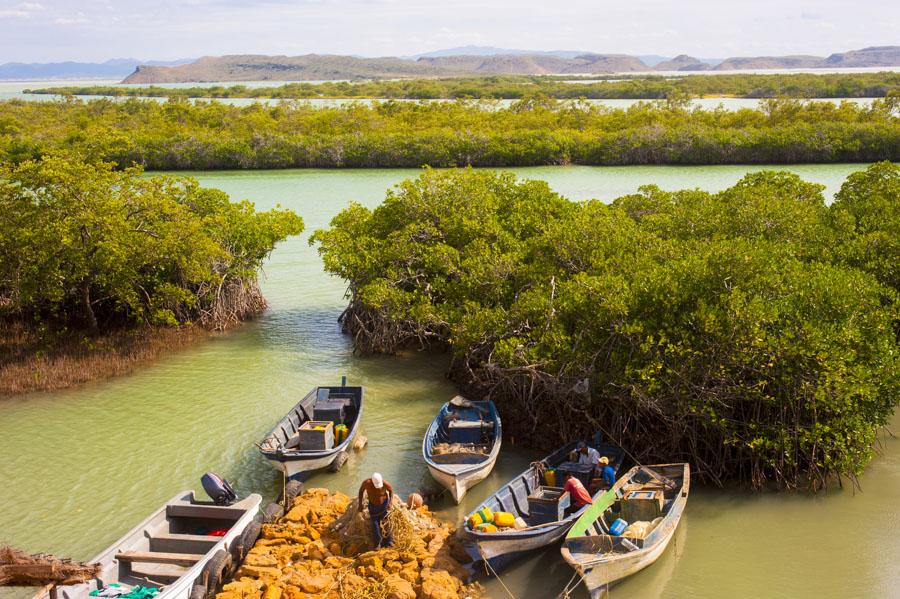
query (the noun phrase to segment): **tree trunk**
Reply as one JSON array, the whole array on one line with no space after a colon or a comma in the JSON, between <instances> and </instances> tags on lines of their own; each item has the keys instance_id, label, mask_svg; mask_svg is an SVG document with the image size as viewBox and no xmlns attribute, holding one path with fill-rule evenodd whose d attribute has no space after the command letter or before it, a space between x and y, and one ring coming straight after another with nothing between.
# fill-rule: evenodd
<instances>
[{"instance_id":1,"label":"tree trunk","mask_svg":"<svg viewBox=\"0 0 900 599\"><path fill-rule=\"evenodd\" d=\"M94 333L98 332L98 323L92 306L90 288L90 281L86 279L82 282L81 292L82 306L84 313L84 318L90 332Z\"/></svg>"}]
</instances>

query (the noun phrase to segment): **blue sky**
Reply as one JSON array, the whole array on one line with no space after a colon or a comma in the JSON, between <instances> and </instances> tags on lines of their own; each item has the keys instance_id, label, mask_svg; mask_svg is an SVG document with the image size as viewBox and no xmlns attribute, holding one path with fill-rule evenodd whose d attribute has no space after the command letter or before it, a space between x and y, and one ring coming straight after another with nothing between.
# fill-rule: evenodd
<instances>
[{"instance_id":1,"label":"blue sky","mask_svg":"<svg viewBox=\"0 0 900 599\"><path fill-rule=\"evenodd\" d=\"M900 2L887 0L636 0L625 1L545 0L274 0L255 2L232 0L0 0L0 62L77 60L98 61L116 57L164 59L247 53L296 55L310 53L356 54L366 56L405 55L469 44L545 50L561 49L616 53L676 55L681 52L704 57L773 54L824 54L872 45L900 45Z\"/></svg>"}]
</instances>

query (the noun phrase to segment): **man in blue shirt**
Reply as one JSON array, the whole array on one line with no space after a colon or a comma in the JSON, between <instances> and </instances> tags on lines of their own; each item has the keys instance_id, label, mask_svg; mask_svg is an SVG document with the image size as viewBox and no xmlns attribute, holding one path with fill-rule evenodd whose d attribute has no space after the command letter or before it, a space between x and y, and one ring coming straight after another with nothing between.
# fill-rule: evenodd
<instances>
[{"instance_id":1,"label":"man in blue shirt","mask_svg":"<svg viewBox=\"0 0 900 599\"><path fill-rule=\"evenodd\" d=\"M609 464L609 458L605 456L599 458L598 462L601 476L606 484L607 488L611 488L615 483L615 471Z\"/></svg>"}]
</instances>

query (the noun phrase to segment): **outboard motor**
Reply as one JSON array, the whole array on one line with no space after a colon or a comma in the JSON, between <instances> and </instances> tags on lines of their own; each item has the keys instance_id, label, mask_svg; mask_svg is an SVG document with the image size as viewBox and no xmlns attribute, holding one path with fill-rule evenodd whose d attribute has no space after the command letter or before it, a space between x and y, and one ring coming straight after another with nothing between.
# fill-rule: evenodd
<instances>
[{"instance_id":1,"label":"outboard motor","mask_svg":"<svg viewBox=\"0 0 900 599\"><path fill-rule=\"evenodd\" d=\"M237 500L237 495L230 483L214 473L208 472L203 475L201 479L202 486L209 497L218 505L229 505L233 503Z\"/></svg>"}]
</instances>

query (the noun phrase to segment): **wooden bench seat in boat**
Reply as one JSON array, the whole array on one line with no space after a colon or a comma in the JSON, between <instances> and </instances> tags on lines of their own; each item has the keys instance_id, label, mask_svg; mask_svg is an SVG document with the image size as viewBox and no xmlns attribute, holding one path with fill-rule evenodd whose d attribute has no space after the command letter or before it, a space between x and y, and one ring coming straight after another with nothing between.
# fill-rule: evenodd
<instances>
[{"instance_id":1,"label":"wooden bench seat in boat","mask_svg":"<svg viewBox=\"0 0 900 599\"><path fill-rule=\"evenodd\" d=\"M204 554L169 553L163 552L124 551L116 554L115 559L120 561L148 563L165 564L171 564L189 566L201 561L205 556Z\"/></svg>"},{"instance_id":2,"label":"wooden bench seat in boat","mask_svg":"<svg viewBox=\"0 0 900 599\"><path fill-rule=\"evenodd\" d=\"M167 516L173 517L207 519L236 521L246 513L244 509L227 506L193 504L186 501L178 501L167 504L166 509Z\"/></svg>"},{"instance_id":3,"label":"wooden bench seat in boat","mask_svg":"<svg viewBox=\"0 0 900 599\"><path fill-rule=\"evenodd\" d=\"M188 554L206 554L221 538L206 535L186 534L164 533L157 533L149 538L149 548L151 552L181 553Z\"/></svg>"}]
</instances>

